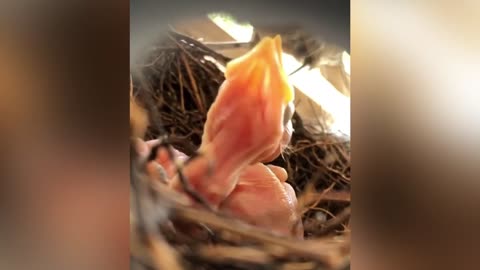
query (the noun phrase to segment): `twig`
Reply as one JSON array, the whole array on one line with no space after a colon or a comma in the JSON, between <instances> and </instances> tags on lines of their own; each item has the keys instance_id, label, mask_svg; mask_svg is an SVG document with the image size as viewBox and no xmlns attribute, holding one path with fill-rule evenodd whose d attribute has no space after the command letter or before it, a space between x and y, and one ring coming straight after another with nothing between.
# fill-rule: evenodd
<instances>
[{"instance_id":1,"label":"twig","mask_svg":"<svg viewBox=\"0 0 480 270\"><path fill-rule=\"evenodd\" d=\"M244 48L249 49L254 47L255 43L256 42L252 41L246 41L248 42L240 41L228 41L224 42L204 42L202 43L213 50L227 50L240 48Z\"/></svg>"},{"instance_id":2,"label":"twig","mask_svg":"<svg viewBox=\"0 0 480 270\"><path fill-rule=\"evenodd\" d=\"M346 176L341 172L340 171L333 168L329 166L325 166L327 170L336 174L345 182L348 183L350 183L350 178Z\"/></svg>"},{"instance_id":3,"label":"twig","mask_svg":"<svg viewBox=\"0 0 480 270\"><path fill-rule=\"evenodd\" d=\"M153 263L157 266L157 269L168 270L172 269L173 270L182 270L183 268L179 262L179 258L177 252L167 243L163 239L155 238L150 238L150 246L152 259Z\"/></svg>"},{"instance_id":4,"label":"twig","mask_svg":"<svg viewBox=\"0 0 480 270\"><path fill-rule=\"evenodd\" d=\"M210 211L213 211L213 209L208 202L203 196L196 192L190 184L186 176L184 175L182 166L177 162L176 163L176 158L171 146L170 142L165 138L160 138L155 146L152 147L148 160L149 161L155 160L157 154L160 147L164 147L166 150L170 160L175 164L178 177L184 191L196 201Z\"/></svg>"},{"instance_id":5,"label":"twig","mask_svg":"<svg viewBox=\"0 0 480 270\"><path fill-rule=\"evenodd\" d=\"M206 110L202 102L202 99L200 95L199 89L198 89L196 81L193 75L187 60L184 55L181 55L181 58L184 63L188 75L190 80L190 83L193 89L194 94L197 100L197 105L201 113L203 114L207 111Z\"/></svg>"},{"instance_id":6,"label":"twig","mask_svg":"<svg viewBox=\"0 0 480 270\"><path fill-rule=\"evenodd\" d=\"M322 141L320 142L313 143L297 148L296 148L291 152L294 153L304 151L305 149L312 148L317 146L334 145L340 145L346 143L344 142L339 141L335 142L326 142Z\"/></svg>"},{"instance_id":7,"label":"twig","mask_svg":"<svg viewBox=\"0 0 480 270\"><path fill-rule=\"evenodd\" d=\"M351 200L351 195L349 191L335 191L331 190L323 194L323 196L322 200L328 201L345 202L350 202Z\"/></svg>"},{"instance_id":8,"label":"twig","mask_svg":"<svg viewBox=\"0 0 480 270\"><path fill-rule=\"evenodd\" d=\"M349 242L336 243L328 240L307 240L303 241L291 238L286 238L277 236L253 226L234 220L221 217L213 213L179 205L175 205L173 209L172 216L198 223L203 223L217 229L226 230L233 232L243 237L264 243L268 247L274 248L277 256L281 255L286 256L298 256L311 259L322 263L330 267L335 268L343 265L345 252L349 250Z\"/></svg>"},{"instance_id":9,"label":"twig","mask_svg":"<svg viewBox=\"0 0 480 270\"><path fill-rule=\"evenodd\" d=\"M177 71L179 79L180 93L180 101L181 99L180 105L183 113L185 113L185 109L184 94L183 79L182 74L180 68L180 61L181 60L177 59Z\"/></svg>"},{"instance_id":10,"label":"twig","mask_svg":"<svg viewBox=\"0 0 480 270\"><path fill-rule=\"evenodd\" d=\"M186 35L184 35L172 29L168 32L177 39L181 40L182 39L189 43L193 44L198 47L206 51L225 64L229 62L231 59L223 55L216 52L205 45L201 42L190 37Z\"/></svg>"},{"instance_id":11,"label":"twig","mask_svg":"<svg viewBox=\"0 0 480 270\"><path fill-rule=\"evenodd\" d=\"M165 241L160 235L156 236L151 235L147 235L145 239L144 238L145 244L141 239L143 236L137 234L137 230L134 229L135 225L133 227L131 223L130 236L130 250L131 256L135 258L139 262L143 265L150 266L155 266L156 269L165 269L182 270L183 268L179 261L179 257L176 251L169 245Z\"/></svg>"},{"instance_id":12,"label":"twig","mask_svg":"<svg viewBox=\"0 0 480 270\"><path fill-rule=\"evenodd\" d=\"M295 262L291 263L286 263L279 267L280 270L311 270L318 269L318 264L314 262Z\"/></svg>"},{"instance_id":13,"label":"twig","mask_svg":"<svg viewBox=\"0 0 480 270\"><path fill-rule=\"evenodd\" d=\"M195 251L196 255L208 260L222 263L235 261L242 262L258 264L267 264L273 261L274 258L267 252L258 248L250 247L219 245L203 245L196 248Z\"/></svg>"},{"instance_id":14,"label":"twig","mask_svg":"<svg viewBox=\"0 0 480 270\"><path fill-rule=\"evenodd\" d=\"M315 192L314 189L313 185L309 185L305 190L304 194L298 200L298 204L300 209L300 213L302 216L310 209L314 207L320 203L323 199L325 194L329 192L333 189L334 185L335 184L331 184L327 189L320 193Z\"/></svg>"},{"instance_id":15,"label":"twig","mask_svg":"<svg viewBox=\"0 0 480 270\"><path fill-rule=\"evenodd\" d=\"M351 211L351 206L344 208L337 216L325 222L324 225L318 234L319 235L324 235L335 229L336 227L344 222L350 217Z\"/></svg>"}]
</instances>

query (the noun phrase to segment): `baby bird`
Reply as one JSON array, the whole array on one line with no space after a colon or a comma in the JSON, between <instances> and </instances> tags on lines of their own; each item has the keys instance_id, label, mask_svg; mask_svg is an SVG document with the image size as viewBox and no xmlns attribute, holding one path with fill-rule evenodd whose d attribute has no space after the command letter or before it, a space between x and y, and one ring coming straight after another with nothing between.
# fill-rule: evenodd
<instances>
[{"instance_id":1,"label":"baby bird","mask_svg":"<svg viewBox=\"0 0 480 270\"><path fill-rule=\"evenodd\" d=\"M244 55L229 62L226 68L225 80L221 86L215 101L208 112L201 144L199 151L201 157L194 160L186 166L184 172L195 190L205 196L206 200L215 208L232 192L238 181L239 174L249 165L272 160L279 155L290 139L291 133L290 113L293 107L291 103L294 97L293 87L289 84L287 76L283 68L281 54L282 50L280 35L274 38L266 37L254 48ZM171 182L173 188L182 188L177 178Z\"/></svg>"}]
</instances>

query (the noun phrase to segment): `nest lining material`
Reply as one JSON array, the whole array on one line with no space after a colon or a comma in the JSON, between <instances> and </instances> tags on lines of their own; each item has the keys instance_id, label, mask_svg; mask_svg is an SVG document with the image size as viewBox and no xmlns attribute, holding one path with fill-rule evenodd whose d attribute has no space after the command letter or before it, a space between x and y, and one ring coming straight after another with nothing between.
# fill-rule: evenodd
<instances>
[{"instance_id":1,"label":"nest lining material","mask_svg":"<svg viewBox=\"0 0 480 270\"><path fill-rule=\"evenodd\" d=\"M225 78L222 71L208 57L222 64L227 63L230 59L209 49L200 42L172 31L166 38L157 42L142 62L137 64L138 69L132 74L133 86L133 97L148 111L150 122L144 140L154 139L164 135L168 136L173 146L188 155L192 155L200 144L207 111L215 99L219 87ZM294 131L289 149L271 163L286 168L289 175L288 181L295 189L299 202L303 207L303 219L307 241L349 233L350 201L350 149L349 142L332 134L327 134L311 130L326 130L304 126L299 114L294 114L293 119ZM197 270L200 264L205 269L217 269L221 266L229 265L230 269L268 269L266 265L275 265L285 267L279 269L316 269L318 264L329 265L322 256L308 256L308 252L294 252L298 246L294 243L285 248L294 255L276 256L266 247L251 246L251 238L226 225L220 227L211 224L219 221L209 215L212 220L199 221L197 217L204 217L205 213L190 214L196 218L183 217L183 221L206 223L222 231L222 245L215 247L203 246L199 243L203 241L191 236L165 232L166 244L164 248L171 248L184 259L187 268L190 263ZM198 210L184 208L175 210L188 216L185 212ZM195 243L196 248L185 248L185 243ZM262 242L263 236L256 235L253 240ZM240 253L239 258L232 258L232 253ZM345 254L338 257L344 259L349 255Z\"/></svg>"}]
</instances>

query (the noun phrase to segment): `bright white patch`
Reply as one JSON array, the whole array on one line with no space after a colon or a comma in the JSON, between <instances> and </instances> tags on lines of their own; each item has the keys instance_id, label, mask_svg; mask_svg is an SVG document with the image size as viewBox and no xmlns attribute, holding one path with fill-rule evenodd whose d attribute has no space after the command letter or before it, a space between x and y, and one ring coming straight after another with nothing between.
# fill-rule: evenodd
<instances>
[{"instance_id":1,"label":"bright white patch","mask_svg":"<svg viewBox=\"0 0 480 270\"><path fill-rule=\"evenodd\" d=\"M318 68L310 70L304 68L289 77L292 84L294 85L331 115L333 119L333 123L329 128L331 132L350 137L350 98L344 95L340 92L324 78ZM253 27L250 25L240 25L236 23L217 16L212 18L212 21L238 41L249 41L253 32ZM298 62L293 56L283 53L282 58L284 67L288 75L303 64ZM350 75L350 56L347 52L343 52L342 58L346 72Z\"/></svg>"},{"instance_id":2,"label":"bright white patch","mask_svg":"<svg viewBox=\"0 0 480 270\"><path fill-rule=\"evenodd\" d=\"M332 132L344 135L350 136L350 98L344 95L340 92L323 77L322 77L319 69L317 68L309 70L308 68L304 68L289 77L291 82L307 96L322 107L326 111L331 114L334 120L332 125L329 127ZM293 56L287 54L283 54L283 62L287 74L291 73L301 65Z\"/></svg>"}]
</instances>

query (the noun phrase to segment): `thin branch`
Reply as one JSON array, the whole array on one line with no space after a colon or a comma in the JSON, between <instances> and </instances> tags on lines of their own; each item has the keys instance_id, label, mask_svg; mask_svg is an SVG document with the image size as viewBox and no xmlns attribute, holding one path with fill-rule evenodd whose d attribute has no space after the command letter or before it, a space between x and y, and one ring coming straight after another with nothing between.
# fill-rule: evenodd
<instances>
[{"instance_id":1,"label":"thin branch","mask_svg":"<svg viewBox=\"0 0 480 270\"><path fill-rule=\"evenodd\" d=\"M319 233L319 235L324 235L330 232L347 220L350 217L351 213L351 208L350 206L345 208L335 217L326 221L323 226Z\"/></svg>"},{"instance_id":2,"label":"thin branch","mask_svg":"<svg viewBox=\"0 0 480 270\"><path fill-rule=\"evenodd\" d=\"M169 32L169 34L176 38L178 40L182 40L182 39L189 43L193 44L199 48L200 48L207 52L219 60L224 64L228 63L231 59L211 49L210 48L199 41L186 35L184 35L172 29Z\"/></svg>"},{"instance_id":3,"label":"thin branch","mask_svg":"<svg viewBox=\"0 0 480 270\"><path fill-rule=\"evenodd\" d=\"M277 256L281 255L298 256L311 259L320 262L329 267L336 268L344 264L345 254L349 252L349 240L341 242L335 242L328 239L304 240L299 240L292 238L281 237L274 235L269 232L236 220L219 216L214 213L179 205L177 205L172 208L174 217L197 223L203 223L213 228L230 231L235 233L242 237L263 243L267 247L272 248L271 252L275 251Z\"/></svg>"}]
</instances>

